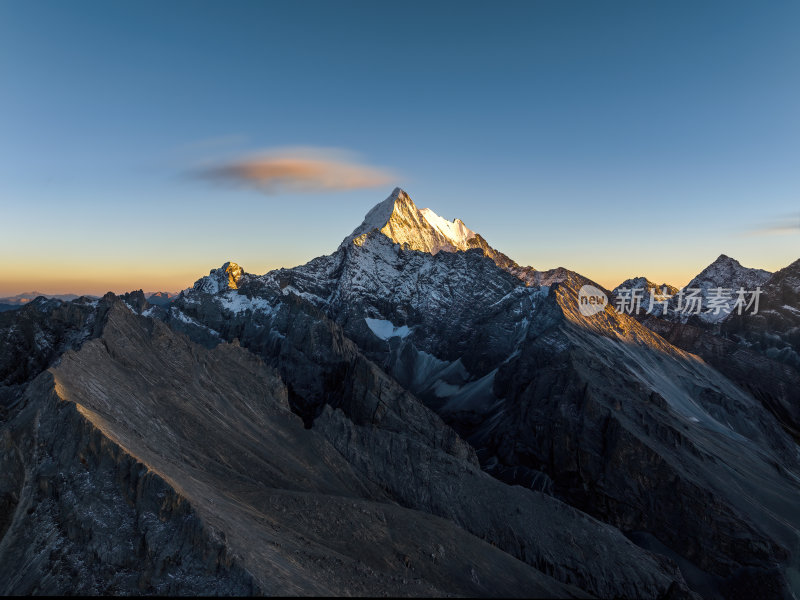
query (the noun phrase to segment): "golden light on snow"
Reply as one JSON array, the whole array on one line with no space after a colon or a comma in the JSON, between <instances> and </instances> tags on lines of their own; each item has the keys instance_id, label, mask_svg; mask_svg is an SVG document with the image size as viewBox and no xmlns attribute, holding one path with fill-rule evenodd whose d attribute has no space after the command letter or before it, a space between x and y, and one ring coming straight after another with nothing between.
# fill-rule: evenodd
<instances>
[{"instance_id":1,"label":"golden light on snow","mask_svg":"<svg viewBox=\"0 0 800 600\"><path fill-rule=\"evenodd\" d=\"M228 285L230 289L238 289L238 284L244 272L242 268L236 263L232 262L226 267L226 272L228 275Z\"/></svg>"}]
</instances>

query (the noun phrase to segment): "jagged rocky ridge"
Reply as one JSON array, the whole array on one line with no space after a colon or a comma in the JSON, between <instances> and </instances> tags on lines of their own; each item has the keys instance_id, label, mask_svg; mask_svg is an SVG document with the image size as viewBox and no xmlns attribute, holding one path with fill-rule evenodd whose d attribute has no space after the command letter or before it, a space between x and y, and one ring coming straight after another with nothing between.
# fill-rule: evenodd
<instances>
[{"instance_id":1,"label":"jagged rocky ridge","mask_svg":"<svg viewBox=\"0 0 800 600\"><path fill-rule=\"evenodd\" d=\"M686 590L673 563L641 550L614 529L546 495L507 486L480 471L471 448L433 414L364 357L337 327L302 301L288 297L281 365L294 375L295 388L307 377L332 399L330 368L350 368L346 390L340 390L338 406L322 405L310 430L287 409L294 393L275 370L235 344L216 344L208 351L157 321L135 313L157 311L135 293L120 300L109 295L94 306L96 328L27 383L21 401L12 406L3 427L4 459L15 476L3 482L4 516L0 552L5 593L212 593L479 595L660 597Z\"/></svg>"},{"instance_id":2,"label":"jagged rocky ridge","mask_svg":"<svg viewBox=\"0 0 800 600\"><path fill-rule=\"evenodd\" d=\"M228 262L166 306L151 306L141 293L95 303L91 327L80 318L47 339L48 351L20 377L3 379L7 408L3 428L22 442L30 438L30 406L41 406L51 387L62 391L55 406L81 406L100 437L158 475L187 504L203 533L180 547L191 556L223 556L202 572L216 581L218 593L360 593L488 595L595 595L603 597L679 597L691 594L683 581L705 597L790 596L797 555L797 449L759 395L613 308L590 319L578 314L576 293L588 280L563 268L545 272L515 264L458 221L449 225L430 211L418 211L406 194L396 189L334 253L303 266L255 276ZM419 527L410 532L387 518L383 536L362 555L353 549L365 540L343 537L336 520L349 531L361 518L349 501L335 509L339 493L387 511L393 506ZM286 576L284 553L247 553L268 538L289 549L297 538L273 533L290 513L292 533L317 544L315 557L348 565L337 575L292 561L296 569ZM276 431L288 442L271 452L235 442L229 428L242 420L245 406L263 411L254 421L256 430ZM176 573L172 556L147 570L176 576L136 581L139 592L193 591L163 586L199 576L196 569ZM451 548L403 545L436 521L438 537L455 540L464 551L445 562ZM68 566L72 579L105 583L109 571L91 571L111 559L103 556ZM46 520L13 510L16 527L48 532ZM195 419L230 414L216 437ZM299 479L312 503L290 509ZM170 551L165 540L155 536L146 557ZM109 536L90 517L81 525L97 539ZM309 444L326 465L298 459ZM36 559L52 570L66 569L58 556ZM20 554L38 556L17 537L7 536ZM72 530L74 503L56 514ZM289 483L273 474L290 468L298 475ZM119 411L136 397L134 420ZM11 489L2 501L19 506L19 493ZM197 445L211 434L217 454ZM74 457L58 451L60 473ZM108 589L130 594L131 579ZM112 470L91 477L126 481ZM13 317L0 335L17 335ZM778 405L793 406L777 385ZM255 499L277 494L283 500L262 504ZM64 578L47 589L65 589ZM72 547L78 556L86 536ZM220 482L240 481L232 490Z\"/></svg>"},{"instance_id":3,"label":"jagged rocky ridge","mask_svg":"<svg viewBox=\"0 0 800 600\"><path fill-rule=\"evenodd\" d=\"M798 449L771 409L795 404L779 384L774 392L781 397L770 405L751 390L612 308L590 319L577 313L577 290L590 280L563 269L547 273L498 262L496 251L460 247L461 237L431 245L426 211L418 211L405 193L396 189L334 253L297 268L278 270L259 277L245 274L237 290L225 289L212 296L188 290L177 300L169 320L209 343L234 337L278 366L283 360L266 339L283 335L280 306L288 301L311 305L342 328L363 354L439 414L475 448L484 469L502 480L549 493L619 528L640 545L676 560L693 588L707 596L743 597L758 589L788 596L796 561L799 518L790 499L798 494ZM312 425L321 405L339 403L340 391L302 389L300 381L293 391L295 408ZM347 381L346 372L325 376L334 382Z\"/></svg>"},{"instance_id":4,"label":"jagged rocky ridge","mask_svg":"<svg viewBox=\"0 0 800 600\"><path fill-rule=\"evenodd\" d=\"M444 519L399 506L381 487L358 473L320 431L307 429L288 409L288 391L276 373L248 351L227 343L208 351L155 320L136 315L122 301L107 296L102 334L63 356L27 386L22 400L3 429L3 459L14 476L3 481L4 517L1 544L3 593L85 593L234 594L495 595L583 596L579 589L560 583ZM460 476L470 467L470 449L434 417L420 423L432 435L428 461L437 464L437 451L452 457L449 468ZM633 571L629 585L651 593L670 584L669 571L628 544ZM582 517L590 540L619 535L586 517ZM473 467L474 479L491 489L498 484ZM343 417L328 414L329 427L344 427ZM578 512L563 506L566 517ZM526 506L512 501L509 510Z\"/></svg>"}]
</instances>

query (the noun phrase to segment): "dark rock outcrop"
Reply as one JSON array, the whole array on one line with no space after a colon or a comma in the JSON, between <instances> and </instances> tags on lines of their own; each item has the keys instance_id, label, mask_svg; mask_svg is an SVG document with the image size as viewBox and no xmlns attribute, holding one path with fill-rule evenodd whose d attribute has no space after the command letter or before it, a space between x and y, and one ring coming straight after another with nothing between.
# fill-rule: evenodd
<instances>
[{"instance_id":1,"label":"dark rock outcrop","mask_svg":"<svg viewBox=\"0 0 800 600\"><path fill-rule=\"evenodd\" d=\"M0 550L0 571L5 593L116 593L201 594L514 595L553 597L586 595L577 588L564 585L439 517L397 506L382 488L361 474L318 432L306 429L288 407L288 391L276 372L238 345L222 344L211 351L196 345L159 322L136 315L118 300L108 310L100 336L63 355L58 365L38 376L26 389L23 409L3 427L3 461L11 476L5 480L0 498L13 516L4 521Z\"/></svg>"}]
</instances>

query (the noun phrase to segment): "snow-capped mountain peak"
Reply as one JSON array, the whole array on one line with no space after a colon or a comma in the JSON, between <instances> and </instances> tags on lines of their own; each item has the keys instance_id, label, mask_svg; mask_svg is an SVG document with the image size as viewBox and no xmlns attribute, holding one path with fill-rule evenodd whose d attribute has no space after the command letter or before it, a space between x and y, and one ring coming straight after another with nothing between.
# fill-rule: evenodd
<instances>
[{"instance_id":1,"label":"snow-capped mountain peak","mask_svg":"<svg viewBox=\"0 0 800 600\"><path fill-rule=\"evenodd\" d=\"M446 220L430 209L418 209L406 192L400 188L395 188L391 195L369 211L361 224L340 244L340 251L352 245L364 246L371 237L382 236L406 250L414 250L436 255L439 251L454 252L479 249L498 266L522 280L528 286L550 285L565 278L567 271L561 268L541 272L531 267L522 267L506 255L490 246L480 234L468 228L461 219Z\"/></svg>"},{"instance_id":2,"label":"snow-capped mountain peak","mask_svg":"<svg viewBox=\"0 0 800 600\"><path fill-rule=\"evenodd\" d=\"M741 289L745 294L754 292L769 280L771 273L765 270L745 267L736 260L722 253L718 258L696 276L681 290L680 295L688 297L696 296L700 299L699 306L696 300L685 301L673 299L672 306L675 311L669 317L686 323L693 313L702 321L708 324L720 323L730 316ZM683 304L683 310L678 310L678 304Z\"/></svg>"},{"instance_id":3,"label":"snow-capped mountain peak","mask_svg":"<svg viewBox=\"0 0 800 600\"><path fill-rule=\"evenodd\" d=\"M231 289L236 290L246 275L243 268L236 263L230 261L225 263L219 268L211 270L208 276L205 276L194 283L193 289L204 293L215 294L221 291Z\"/></svg>"},{"instance_id":4,"label":"snow-capped mountain peak","mask_svg":"<svg viewBox=\"0 0 800 600\"><path fill-rule=\"evenodd\" d=\"M744 267L736 260L722 253L718 258L700 273L687 285L685 289L698 288L705 290L711 287L739 288L743 286L747 289L762 285L769 279L771 273L761 269Z\"/></svg>"},{"instance_id":5,"label":"snow-capped mountain peak","mask_svg":"<svg viewBox=\"0 0 800 600\"><path fill-rule=\"evenodd\" d=\"M674 294L679 290L675 287L667 283L657 284L654 282L643 276L639 276L625 280L612 291L612 294L616 295L625 290L641 290L647 293L654 288L658 293L662 293L665 289L668 294Z\"/></svg>"},{"instance_id":6,"label":"snow-capped mountain peak","mask_svg":"<svg viewBox=\"0 0 800 600\"><path fill-rule=\"evenodd\" d=\"M452 252L471 248L467 241L476 237L476 233L468 228L461 220L448 221L429 209L418 209L406 192L399 188L395 188L391 195L368 212L362 224L346 239L344 243L354 242L360 244L366 235L376 230L405 248L435 254L440 251Z\"/></svg>"},{"instance_id":7,"label":"snow-capped mountain peak","mask_svg":"<svg viewBox=\"0 0 800 600\"><path fill-rule=\"evenodd\" d=\"M382 229L388 222L396 210L403 210L403 207L408 204L416 210L416 207L404 190L398 187L384 200L373 207L366 215L361 225L354 230L350 237L353 238L374 229Z\"/></svg>"}]
</instances>

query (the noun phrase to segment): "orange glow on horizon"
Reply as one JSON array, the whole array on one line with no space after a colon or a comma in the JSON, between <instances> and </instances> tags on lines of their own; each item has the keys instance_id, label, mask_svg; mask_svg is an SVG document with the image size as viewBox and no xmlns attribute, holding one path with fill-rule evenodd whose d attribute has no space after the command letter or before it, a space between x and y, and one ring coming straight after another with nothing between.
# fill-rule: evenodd
<instances>
[{"instance_id":1,"label":"orange glow on horizon","mask_svg":"<svg viewBox=\"0 0 800 600\"><path fill-rule=\"evenodd\" d=\"M146 292L178 292L191 286L212 269L220 267L226 261L221 261L217 264L160 264L155 270L152 263L142 264L105 264L101 262L66 262L59 264L35 264L4 261L0 273L0 298L33 292L51 295L68 294L101 296L110 291L119 294L141 289ZM660 284L664 282L681 287L690 281L697 273L684 270L664 273L658 278L658 270L648 273L622 273L618 267L607 265L579 265L571 266L564 264L566 268L576 271L610 290L629 277L644 275ZM243 261L239 262L247 273L262 274L276 268L291 267L301 264L306 260L299 260L280 265L272 264L253 264L249 266ZM536 265L541 271L552 267Z\"/></svg>"},{"instance_id":2,"label":"orange glow on horizon","mask_svg":"<svg viewBox=\"0 0 800 600\"><path fill-rule=\"evenodd\" d=\"M92 263L88 265L84 262L54 264L37 264L3 261L0 270L0 297L7 297L34 292L49 295L71 294L101 296L110 291L116 294L120 294L141 289L146 292L178 292L191 286L200 278L208 274L211 269L219 267L223 264L194 264L190 265L162 264L154 269L152 263L140 265L127 264L123 266L115 264ZM255 273L265 273L275 266L254 265L257 270L260 266L264 269Z\"/></svg>"},{"instance_id":3,"label":"orange glow on horizon","mask_svg":"<svg viewBox=\"0 0 800 600\"><path fill-rule=\"evenodd\" d=\"M101 296L110 291L119 294L141 289L146 292L178 292L191 286L200 278L229 261L239 263L245 272L259 275L278 268L291 268L306 262L313 256L289 256L285 254L271 262L245 257L230 256L218 261L210 261L204 258L180 262L167 262L152 258L139 258L140 262L99 257L81 261L76 257L58 260L8 258L0 256L0 298L35 292L50 295L69 294ZM610 290L629 278L643 276L659 285L663 283L682 288L717 257L709 255L689 261L676 261L680 266L662 262L646 266L651 258L645 256L639 262L614 263L593 258L577 257L566 257L554 264L548 264L554 259L533 262L534 269L545 270L560 266L576 272ZM765 264L753 261L743 261L743 266L762 268L774 272L788 265L790 261Z\"/></svg>"}]
</instances>

